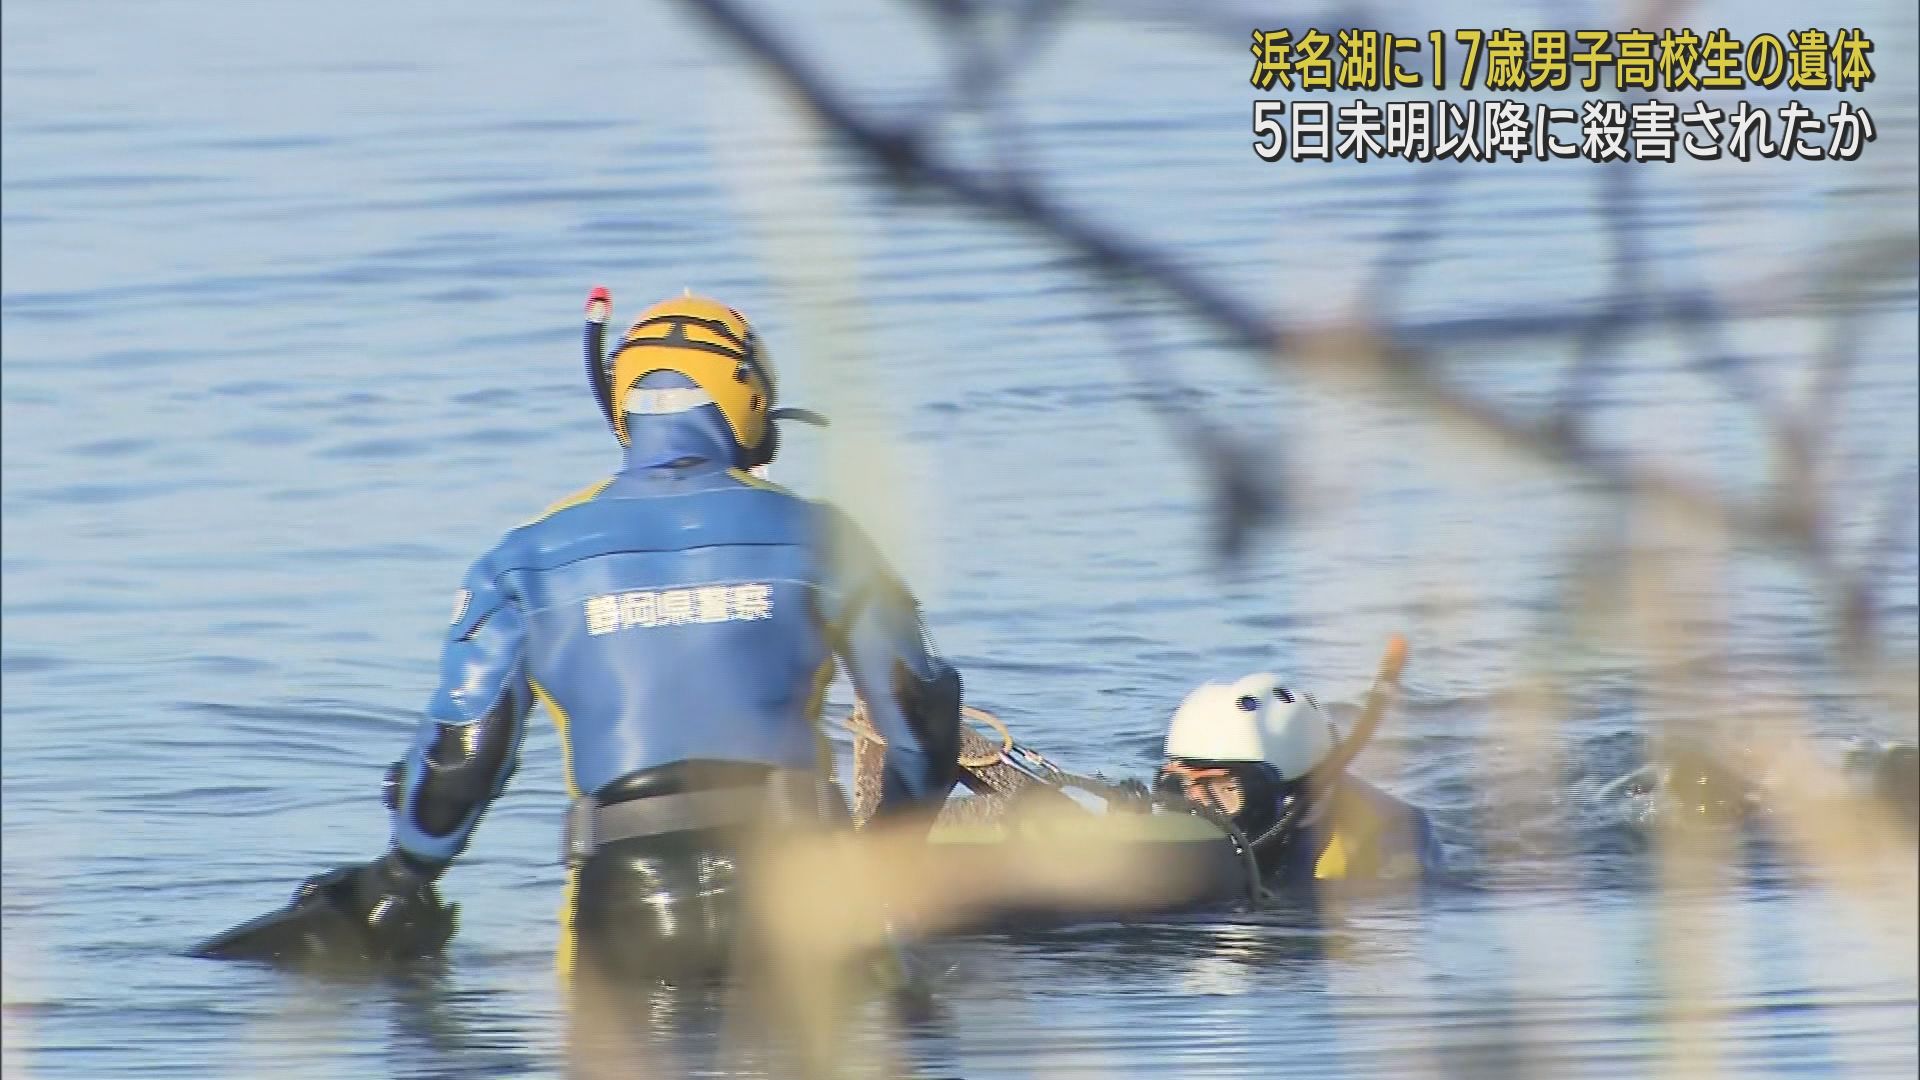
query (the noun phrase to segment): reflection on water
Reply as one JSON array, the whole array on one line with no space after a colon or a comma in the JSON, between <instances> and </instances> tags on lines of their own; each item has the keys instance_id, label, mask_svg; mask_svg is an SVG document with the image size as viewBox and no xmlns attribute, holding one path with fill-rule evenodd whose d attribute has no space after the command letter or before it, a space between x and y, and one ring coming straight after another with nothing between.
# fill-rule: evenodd
<instances>
[{"instance_id":1,"label":"reflection on water","mask_svg":"<svg viewBox=\"0 0 1920 1080\"><path fill-rule=\"evenodd\" d=\"M561 874L550 858L562 803L556 738L536 729L519 774L444 887L463 919L444 971L402 981L333 985L177 956L190 940L273 904L317 868L374 855L386 838L377 784L427 695L443 612L469 558L550 500L604 474L615 454L578 372L577 311L589 285L611 284L623 312L687 284L728 297L765 327L793 402L823 405L842 426L793 438L779 476L808 491L864 490L845 462L882 456L897 484L855 500L918 587L973 696L1069 767L1135 776L1152 767L1164 718L1192 684L1268 667L1295 673L1347 723L1381 641L1402 630L1415 642L1406 700L1359 770L1433 810L1462 879L1422 897L1371 896L1340 906L973 938L927 946L939 1009L901 1033L877 1009L862 1030L930 1075L1648 1075L1675 1051L1660 968L1678 928L1705 927L1708 1055L1728 1075L1913 1075L1916 996L1911 951L1882 949L1881 913L1801 872L1766 820L1718 824L1738 861L1724 879L1657 910L1645 831L1663 812L1643 733L1664 705L1642 694L1627 647L1565 651L1567 722L1546 757L1527 755L1499 718L1556 629L1568 552L1622 527L1559 482L1475 456L1380 403L1264 376L1164 326L1196 405L1288 454L1297 514L1235 581L1208 572L1204 490L1112 353L1100 292L1032 244L974 221L841 187L825 202L780 184L819 166L766 96L695 28L654 5L607 5L586 15L486 0L460 9L169 3L8 3L4 15L4 653L5 1070L39 1077L560 1075L575 1047L613 1046L628 1069L713 1074L779 1066L705 998L666 995L578 1040L551 973ZM1266 168L1247 151L1244 43L1093 20L1062 38L1026 81L1032 146L1064 191L1295 314L1339 310L1358 267L1428 205L1450 226L1406 284L1412 309L1464 318L1514 301L1581 302L1608 261L1590 172L1556 167L1431 171ZM1757 165L1647 172L1676 281L1788 272L1826 250L1840 189L1870 202L1883 173ZM1814 663L1824 631L1817 599L1771 560L1730 568L1725 664L1755 702L1803 695L1836 762L1852 738L1912 737L1912 720L1869 709ZM1671 341L1633 342L1596 393L1594 422L1627 447L1680 455L1716 480L1746 484L1771 449ZM1856 323L1859 354L1831 447L1837 513L1914 457L1914 292L1904 285L1872 298ZM837 11L820 16L819 45L893 95L931 70L937 49ZM1521 403L1551 394L1569 358L1546 344L1536 353L1456 357L1457 377ZM1782 388L1798 386L1819 322L1794 311L1729 333ZM1885 561L1877 607L1902 656L1914 653L1916 568L1910 540ZM860 338L828 336L772 233L859 303ZM1910 152L1915 113L1888 36L1887 87L1867 91L1889 153ZM1770 3L1738 12L1783 32L1820 14ZM1453 21L1530 26L1527 6ZM1745 790L1719 786L1715 806L1746 806ZM1910 197L1886 230L1914 227Z\"/></svg>"}]
</instances>

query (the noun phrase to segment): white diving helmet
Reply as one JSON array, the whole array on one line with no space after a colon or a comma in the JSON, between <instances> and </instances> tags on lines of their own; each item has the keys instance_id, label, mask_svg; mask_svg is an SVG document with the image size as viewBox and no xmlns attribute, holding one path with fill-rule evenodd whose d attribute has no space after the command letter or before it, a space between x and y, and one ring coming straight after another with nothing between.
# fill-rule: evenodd
<instances>
[{"instance_id":1,"label":"white diving helmet","mask_svg":"<svg viewBox=\"0 0 1920 1080\"><path fill-rule=\"evenodd\" d=\"M1288 688L1274 673L1258 673L1227 683L1205 683L1187 696L1170 721L1165 742L1166 762L1155 782L1155 792L1179 805L1188 804L1226 817L1249 838L1257 839L1282 823L1297 824L1311 809L1307 783L1337 751L1341 741L1332 723L1310 694Z\"/></svg>"}]
</instances>

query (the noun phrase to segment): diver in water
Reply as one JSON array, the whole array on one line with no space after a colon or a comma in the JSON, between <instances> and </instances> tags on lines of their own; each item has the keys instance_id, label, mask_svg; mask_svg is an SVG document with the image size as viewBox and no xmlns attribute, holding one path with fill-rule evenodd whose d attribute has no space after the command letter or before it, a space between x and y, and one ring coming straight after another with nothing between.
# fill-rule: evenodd
<instances>
[{"instance_id":1,"label":"diver in water","mask_svg":"<svg viewBox=\"0 0 1920 1080\"><path fill-rule=\"evenodd\" d=\"M776 453L775 421L798 411L776 410L774 373L752 329L736 310L691 294L646 309L608 359L598 357L608 298L598 289L588 306L588 366L596 397L625 452L622 469L510 532L466 574L444 639L440 679L410 750L387 774L393 845L381 859L325 873L303 885L290 912L322 904L354 929L349 947L374 958L433 954L453 933L453 918L432 884L466 846L483 814L513 773L529 710L542 703L559 728L570 806L564 843L569 869L560 966L618 980L682 980L720 972L735 939L736 859L747 831L783 821L838 823L847 816L818 719L838 655L887 745L879 817L933 817L956 779L961 689L959 673L932 651L915 599L848 517L754 476ZM291 937L238 928L197 951L217 956L289 949Z\"/></svg>"},{"instance_id":2,"label":"diver in water","mask_svg":"<svg viewBox=\"0 0 1920 1080\"><path fill-rule=\"evenodd\" d=\"M1350 774L1346 767L1367 737L1358 731L1345 742L1312 697L1263 672L1229 683L1208 683L1193 691L1178 708L1167 729L1165 761L1155 780L1153 791L1160 806L1195 812L1227 829L1251 856L1266 886L1279 888L1311 881L1413 879L1441 872L1443 854L1427 814Z\"/></svg>"}]
</instances>

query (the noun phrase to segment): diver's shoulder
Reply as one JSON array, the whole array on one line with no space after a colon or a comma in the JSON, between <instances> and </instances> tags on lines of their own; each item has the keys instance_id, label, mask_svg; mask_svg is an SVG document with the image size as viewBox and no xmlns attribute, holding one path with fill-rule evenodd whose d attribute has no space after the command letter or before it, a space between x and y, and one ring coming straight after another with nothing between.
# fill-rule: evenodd
<instances>
[{"instance_id":1,"label":"diver's shoulder","mask_svg":"<svg viewBox=\"0 0 1920 1080\"><path fill-rule=\"evenodd\" d=\"M514 568L531 552L538 551L552 539L559 520L565 511L594 502L616 479L610 476L581 488L549 504L539 513L516 524L505 533L483 559L504 570Z\"/></svg>"},{"instance_id":2,"label":"diver's shoulder","mask_svg":"<svg viewBox=\"0 0 1920 1080\"><path fill-rule=\"evenodd\" d=\"M832 534L846 518L843 512L829 502L800 494L787 487L740 469L728 469L725 474L738 490L755 494L752 504L765 512L780 516L796 524L805 526L816 535L827 536Z\"/></svg>"},{"instance_id":3,"label":"diver's shoulder","mask_svg":"<svg viewBox=\"0 0 1920 1080\"><path fill-rule=\"evenodd\" d=\"M653 493L652 497L629 498L625 489L609 490L620 476L600 480L548 505L541 513L515 526L505 534L495 549L496 561L506 566L519 565L557 547L573 547L587 534L644 538L700 525L716 527L729 534L744 534L802 544L829 543L851 522L836 508L745 472L733 469L709 474L679 491Z\"/></svg>"},{"instance_id":4,"label":"diver's shoulder","mask_svg":"<svg viewBox=\"0 0 1920 1080\"><path fill-rule=\"evenodd\" d=\"M867 532L850 512L830 501L823 499L804 499L803 502L812 525L819 538L830 547L849 547L858 549L871 545Z\"/></svg>"},{"instance_id":5,"label":"diver's shoulder","mask_svg":"<svg viewBox=\"0 0 1920 1080\"><path fill-rule=\"evenodd\" d=\"M756 491L765 492L803 502L810 501L785 486L755 474L748 470L737 468L727 468L724 475L740 488Z\"/></svg>"},{"instance_id":6,"label":"diver's shoulder","mask_svg":"<svg viewBox=\"0 0 1920 1080\"><path fill-rule=\"evenodd\" d=\"M565 510L590 502L596 498L613 483L614 477L609 476L586 486L550 504L537 515L523 522L512 531L516 532L540 524Z\"/></svg>"}]
</instances>

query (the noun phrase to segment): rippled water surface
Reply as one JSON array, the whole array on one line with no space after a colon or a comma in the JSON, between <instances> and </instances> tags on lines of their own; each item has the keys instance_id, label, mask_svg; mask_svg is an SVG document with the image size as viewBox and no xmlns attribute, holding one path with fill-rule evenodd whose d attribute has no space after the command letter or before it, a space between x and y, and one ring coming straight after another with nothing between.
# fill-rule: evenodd
<instances>
[{"instance_id":1,"label":"rippled water surface","mask_svg":"<svg viewBox=\"0 0 1920 1080\"><path fill-rule=\"evenodd\" d=\"M930 1075L1601 1075L1650 1074L1675 1052L1661 965L1676 925L1713 929L1707 1056L1733 1075L1913 1075L1915 970L1857 906L1758 853L1728 887L1652 906L1623 812L1585 796L1634 767L1648 713L1623 654L1542 655L1574 545L1622 527L1564 481L1447 440L1390 404L1265 376L1174 322L1152 325L1162 378L1199 389L1208 416L1276 448L1296 513L1236 577L1215 574L1206 551L1210 493L1115 355L1117 300L1046 248L991 222L870 193L863 174L804 140L781 97L700 27L650 4L240 4L16 0L4 9L4 798L6 1066L10 1077L480 1075L561 1072L566 1028L550 969L561 787L555 736L536 727L519 776L445 886L464 912L447 973L423 984L340 987L178 957L190 940L276 902L307 872L377 853L386 837L377 784L430 690L437 638L462 569L505 529L609 470L618 457L579 375L577 313L589 285L610 284L623 314L685 285L721 295L757 317L783 370L786 398L842 417L831 438L794 433L778 477L854 507L925 595L934 632L966 673L970 694L1072 767L1128 775L1150 769L1162 720L1193 683L1271 665L1336 703L1356 701L1388 632L1413 638L1408 700L1360 770L1435 811L1464 879L1424 901L1383 899L1311 927L1280 914L947 943L942 1015L902 1043ZM1211 38L1136 19L1073 23L1020 82L1026 153L1071 198L1295 318L1336 311L1424 199L1442 228L1409 269L1404 312L1426 319L1595 303L1612 256L1589 166L1274 168L1248 152L1245 25L1226 16ZM1887 77L1862 97L1882 123L1878 162L1642 169L1664 281L1781 280L1846 250L1844 237L1912 229L1912 19L1891 7L1881 37ZM1754 489L1767 452L1750 420L1667 339L1623 342L1589 416L1615 446L1673 458L1719 486ZM1869 497L1915 459L1915 302L1909 277L1854 318L1859 355L1834 425L1834 501L1850 538L1872 530ZM1912 723L1826 689L1818 599L1789 568L1759 558L1732 564L1726 658L1755 695L1814 685L1821 747L1912 734ZM896 21L834 8L807 35L827 66L900 115L924 101L941 51ZM1507 688L1548 661L1573 671L1558 772L1523 776L1495 719ZM1726 330L1771 389L1798 394L1823 327L1792 308ZM1548 344L1454 358L1460 380L1511 404L1545 400L1570 353ZM1874 585L1893 650L1913 656L1916 584L1910 524ZM1698 17L1797 28L1809 14L1768 3ZM1525 5L1448 20L1501 26L1542 17ZM681 1050L700 1068L704 1020L693 1015Z\"/></svg>"}]
</instances>

